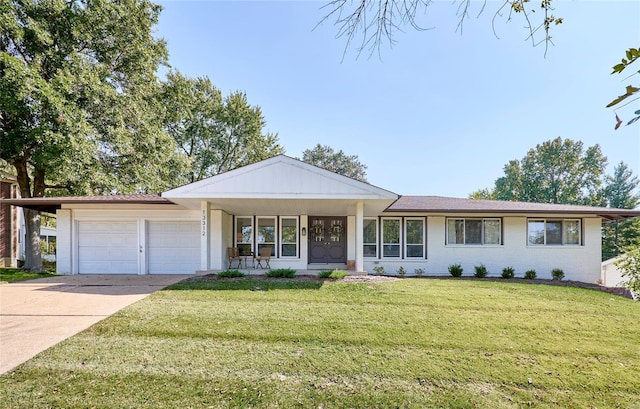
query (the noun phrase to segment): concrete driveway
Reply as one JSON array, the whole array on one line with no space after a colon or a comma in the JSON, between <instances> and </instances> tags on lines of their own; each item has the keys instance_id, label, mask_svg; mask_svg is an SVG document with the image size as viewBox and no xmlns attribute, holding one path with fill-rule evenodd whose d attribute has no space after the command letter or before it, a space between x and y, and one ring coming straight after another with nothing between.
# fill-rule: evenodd
<instances>
[{"instance_id":1,"label":"concrete driveway","mask_svg":"<svg viewBox=\"0 0 640 409\"><path fill-rule=\"evenodd\" d=\"M146 276L124 275L75 275L53 277L0 285L0 374L7 372L44 350L83 330L123 308L169 285L185 279L189 275L166 275Z\"/></svg>"}]
</instances>

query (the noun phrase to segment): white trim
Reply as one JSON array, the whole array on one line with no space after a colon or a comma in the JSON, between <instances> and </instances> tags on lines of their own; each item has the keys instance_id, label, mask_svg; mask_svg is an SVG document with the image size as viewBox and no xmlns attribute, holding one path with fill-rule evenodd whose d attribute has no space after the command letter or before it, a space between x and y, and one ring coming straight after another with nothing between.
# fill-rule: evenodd
<instances>
[{"instance_id":1,"label":"white trim","mask_svg":"<svg viewBox=\"0 0 640 409\"><path fill-rule=\"evenodd\" d=\"M380 257L381 259L398 260L402 260L403 243L403 239L402 235L403 231L403 217L381 217L380 227L381 231L380 237L381 237L380 244L381 242ZM398 233L399 237L398 239L398 243L389 243L385 242L384 231L384 225L386 220L395 220L399 222L399 226ZM384 253L385 247L386 245L393 246L398 246L398 256L386 256Z\"/></svg>"},{"instance_id":2,"label":"white trim","mask_svg":"<svg viewBox=\"0 0 640 409\"><path fill-rule=\"evenodd\" d=\"M424 260L426 257L426 221L425 217L405 217L403 221L403 229L404 233L403 238L404 259L411 260ZM407 246L411 245L416 246L421 243L408 243L407 236L408 238L407 229L407 221L422 221L422 255L417 257L412 257L408 256L408 250Z\"/></svg>"},{"instance_id":3,"label":"white trim","mask_svg":"<svg viewBox=\"0 0 640 409\"><path fill-rule=\"evenodd\" d=\"M279 256L279 258L286 259L298 259L300 254L300 239L301 233L300 220L299 216L279 216L279 229L278 234L276 239L278 248L277 253ZM283 220L295 220L296 238L296 243L285 243L283 237ZM296 254L293 256L284 256L282 250L282 246L286 244L288 245L295 244L296 246Z\"/></svg>"}]
</instances>

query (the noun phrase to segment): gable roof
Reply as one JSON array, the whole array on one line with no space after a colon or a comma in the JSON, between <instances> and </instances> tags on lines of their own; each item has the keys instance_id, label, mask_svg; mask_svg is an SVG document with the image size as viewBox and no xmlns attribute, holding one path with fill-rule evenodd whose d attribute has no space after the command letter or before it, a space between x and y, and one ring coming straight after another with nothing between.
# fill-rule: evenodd
<instances>
[{"instance_id":1,"label":"gable roof","mask_svg":"<svg viewBox=\"0 0 640 409\"><path fill-rule=\"evenodd\" d=\"M173 201L181 199L192 198L277 199L387 199L396 200L399 196L392 192L318 167L284 155L279 155L274 157L201 180L163 193L162 196Z\"/></svg>"},{"instance_id":2,"label":"gable roof","mask_svg":"<svg viewBox=\"0 0 640 409\"><path fill-rule=\"evenodd\" d=\"M509 201L466 199L436 196L402 196L385 210L385 212L435 212L458 213L508 213L547 214L551 213L566 214L593 214L609 220L621 219L640 216L640 210L573 205L536 203Z\"/></svg>"}]
</instances>

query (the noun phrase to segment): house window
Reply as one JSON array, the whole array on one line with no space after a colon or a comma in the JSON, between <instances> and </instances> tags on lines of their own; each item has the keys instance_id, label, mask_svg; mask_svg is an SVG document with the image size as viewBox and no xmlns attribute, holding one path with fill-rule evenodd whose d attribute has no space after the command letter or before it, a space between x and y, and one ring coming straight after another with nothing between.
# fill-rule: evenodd
<instances>
[{"instance_id":1,"label":"house window","mask_svg":"<svg viewBox=\"0 0 640 409\"><path fill-rule=\"evenodd\" d=\"M377 220L375 219L363 219L363 257L377 257L377 243L378 239Z\"/></svg>"},{"instance_id":2,"label":"house window","mask_svg":"<svg viewBox=\"0 0 640 409\"><path fill-rule=\"evenodd\" d=\"M298 257L297 247L298 249L298 219L291 217L282 217L280 220L280 246L281 244L280 253L282 257Z\"/></svg>"},{"instance_id":3,"label":"house window","mask_svg":"<svg viewBox=\"0 0 640 409\"><path fill-rule=\"evenodd\" d=\"M274 217L257 217L257 229L256 233L257 249L258 254L263 247L271 247L271 256L275 256L276 223Z\"/></svg>"},{"instance_id":4,"label":"house window","mask_svg":"<svg viewBox=\"0 0 640 409\"><path fill-rule=\"evenodd\" d=\"M400 246L401 219L397 218L386 218L382 220L382 248L383 252L382 257L396 258L400 258Z\"/></svg>"},{"instance_id":5,"label":"house window","mask_svg":"<svg viewBox=\"0 0 640 409\"><path fill-rule=\"evenodd\" d=\"M552 220L542 219L528 219L528 245L581 245L581 221L577 219L556 219Z\"/></svg>"},{"instance_id":6,"label":"house window","mask_svg":"<svg viewBox=\"0 0 640 409\"><path fill-rule=\"evenodd\" d=\"M501 219L497 218L449 218L446 225L447 231L447 245L461 244L466 245L500 245L502 236L501 227Z\"/></svg>"},{"instance_id":7,"label":"house window","mask_svg":"<svg viewBox=\"0 0 640 409\"><path fill-rule=\"evenodd\" d=\"M253 221L252 217L236 217L236 226L235 230L236 234L235 241L235 246L239 249L240 253L247 253L252 251L253 235Z\"/></svg>"},{"instance_id":8,"label":"house window","mask_svg":"<svg viewBox=\"0 0 640 409\"><path fill-rule=\"evenodd\" d=\"M424 250L425 238L425 228L424 230L425 223L423 218L407 218L405 221L405 252L406 258L424 258L425 248Z\"/></svg>"}]
</instances>

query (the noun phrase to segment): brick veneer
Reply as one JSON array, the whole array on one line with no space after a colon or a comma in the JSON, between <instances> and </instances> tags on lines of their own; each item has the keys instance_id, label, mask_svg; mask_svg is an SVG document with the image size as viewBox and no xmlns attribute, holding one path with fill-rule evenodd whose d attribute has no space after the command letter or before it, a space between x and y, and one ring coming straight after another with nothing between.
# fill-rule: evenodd
<instances>
[{"instance_id":1,"label":"brick veneer","mask_svg":"<svg viewBox=\"0 0 640 409\"><path fill-rule=\"evenodd\" d=\"M12 266L16 257L15 252L17 248L17 233L12 235L12 229L15 229L17 225L17 212L9 204L0 204L0 266ZM15 197L13 185L10 182L0 181L0 198L13 198Z\"/></svg>"}]
</instances>

